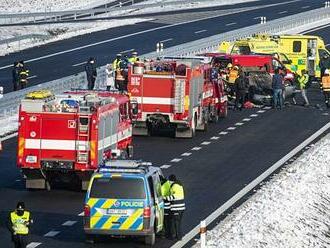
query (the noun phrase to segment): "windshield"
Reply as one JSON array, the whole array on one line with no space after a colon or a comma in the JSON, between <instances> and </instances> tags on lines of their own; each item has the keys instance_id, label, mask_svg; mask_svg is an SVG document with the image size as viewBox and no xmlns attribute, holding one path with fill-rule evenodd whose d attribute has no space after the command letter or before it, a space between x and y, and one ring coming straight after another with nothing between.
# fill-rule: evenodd
<instances>
[{"instance_id":1,"label":"windshield","mask_svg":"<svg viewBox=\"0 0 330 248\"><path fill-rule=\"evenodd\" d=\"M119 199L145 199L146 197L143 179L135 178L111 177L113 178L94 178L90 193L90 198L98 198Z\"/></svg>"},{"instance_id":2,"label":"windshield","mask_svg":"<svg viewBox=\"0 0 330 248\"><path fill-rule=\"evenodd\" d=\"M247 45L234 45L231 53L234 54L246 55L251 54L251 50L249 46Z\"/></svg>"}]
</instances>

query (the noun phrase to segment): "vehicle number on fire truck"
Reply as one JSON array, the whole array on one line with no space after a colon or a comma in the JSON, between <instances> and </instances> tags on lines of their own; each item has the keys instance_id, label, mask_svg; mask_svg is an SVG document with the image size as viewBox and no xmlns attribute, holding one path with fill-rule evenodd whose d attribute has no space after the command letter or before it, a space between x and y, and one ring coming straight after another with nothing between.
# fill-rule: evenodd
<instances>
[{"instance_id":1,"label":"vehicle number on fire truck","mask_svg":"<svg viewBox=\"0 0 330 248\"><path fill-rule=\"evenodd\" d=\"M140 78L138 77L132 77L131 80L131 85L134 85L139 86L140 84Z\"/></svg>"}]
</instances>

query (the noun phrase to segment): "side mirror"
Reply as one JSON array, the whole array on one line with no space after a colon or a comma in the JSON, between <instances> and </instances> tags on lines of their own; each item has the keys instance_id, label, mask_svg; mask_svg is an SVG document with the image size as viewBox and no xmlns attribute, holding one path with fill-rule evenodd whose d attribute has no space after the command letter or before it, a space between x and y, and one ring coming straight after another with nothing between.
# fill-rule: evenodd
<instances>
[{"instance_id":1,"label":"side mirror","mask_svg":"<svg viewBox=\"0 0 330 248\"><path fill-rule=\"evenodd\" d=\"M132 101L131 104L131 111L133 115L137 115L138 113L138 105L137 101Z\"/></svg>"}]
</instances>

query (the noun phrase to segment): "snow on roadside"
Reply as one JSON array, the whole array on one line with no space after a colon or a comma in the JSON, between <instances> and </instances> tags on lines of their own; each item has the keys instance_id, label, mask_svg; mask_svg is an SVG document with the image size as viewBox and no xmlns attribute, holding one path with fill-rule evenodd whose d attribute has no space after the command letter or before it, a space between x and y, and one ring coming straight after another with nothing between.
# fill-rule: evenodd
<instances>
[{"instance_id":1,"label":"snow on roadside","mask_svg":"<svg viewBox=\"0 0 330 248\"><path fill-rule=\"evenodd\" d=\"M71 10L86 9L110 3L116 0L0 0L0 13L6 13L4 14L13 13L17 13L38 12L47 12L54 11Z\"/></svg>"},{"instance_id":2,"label":"snow on roadside","mask_svg":"<svg viewBox=\"0 0 330 248\"><path fill-rule=\"evenodd\" d=\"M277 175L276 175L250 198L250 199L228 216L212 230L208 231L207 248L219 247L224 248L230 247L241 248L251 247L256 248L266 248L270 247L285 248L330 247L330 134L329 134L318 142L309 150L304 153L294 162L286 167ZM201 247L197 243L194 247Z\"/></svg>"}]
</instances>

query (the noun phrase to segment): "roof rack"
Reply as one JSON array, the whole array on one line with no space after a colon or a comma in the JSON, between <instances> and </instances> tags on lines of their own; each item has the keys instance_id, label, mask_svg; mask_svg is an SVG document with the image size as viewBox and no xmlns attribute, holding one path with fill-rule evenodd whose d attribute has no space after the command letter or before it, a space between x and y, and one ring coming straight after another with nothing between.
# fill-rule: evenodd
<instances>
[{"instance_id":1,"label":"roof rack","mask_svg":"<svg viewBox=\"0 0 330 248\"><path fill-rule=\"evenodd\" d=\"M115 173L113 172L122 173L146 173L149 171L149 167L153 164L150 162L145 162L134 160L113 160L109 161L106 161L102 166L101 164L97 172L104 172Z\"/></svg>"}]
</instances>

